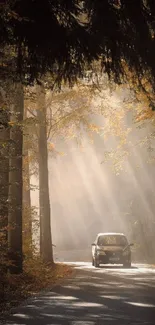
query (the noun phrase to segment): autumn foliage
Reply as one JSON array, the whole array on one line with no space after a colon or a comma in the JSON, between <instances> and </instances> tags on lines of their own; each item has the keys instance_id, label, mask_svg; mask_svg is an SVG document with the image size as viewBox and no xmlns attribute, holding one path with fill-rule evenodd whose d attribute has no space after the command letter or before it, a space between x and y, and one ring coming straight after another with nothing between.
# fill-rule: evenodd
<instances>
[{"instance_id":1,"label":"autumn foliage","mask_svg":"<svg viewBox=\"0 0 155 325\"><path fill-rule=\"evenodd\" d=\"M6 314L11 308L19 304L23 300L31 296L37 295L41 290L48 289L57 284L65 277L72 275L72 268L66 265L58 264L54 265L49 263L47 264L43 263L41 259L37 256L32 259L29 258L24 260L24 272L20 275L11 275L9 274L1 276L0 289L0 313Z\"/></svg>"}]
</instances>

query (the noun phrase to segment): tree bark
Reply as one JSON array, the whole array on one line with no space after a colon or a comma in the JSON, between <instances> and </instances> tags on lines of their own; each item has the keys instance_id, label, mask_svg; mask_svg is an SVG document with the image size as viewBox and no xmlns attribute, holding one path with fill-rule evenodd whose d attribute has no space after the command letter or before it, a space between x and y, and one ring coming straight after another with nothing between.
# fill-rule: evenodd
<instances>
[{"instance_id":1,"label":"tree bark","mask_svg":"<svg viewBox=\"0 0 155 325\"><path fill-rule=\"evenodd\" d=\"M5 272L7 271L7 266L6 268L7 262L7 242L8 220L8 202L9 180L9 143L10 129L8 125L9 120L9 116L8 111L4 110L6 111L1 111L0 118L1 122L0 131L0 267L0 271Z\"/></svg>"},{"instance_id":2,"label":"tree bark","mask_svg":"<svg viewBox=\"0 0 155 325\"><path fill-rule=\"evenodd\" d=\"M38 106L37 107L37 115L39 124L38 131L38 138L39 172L39 196L40 218L40 252L44 262L49 262L53 263L53 251L52 242L51 227L50 204L49 194L48 173L48 160L47 139L47 135L46 114L45 91L42 86L38 86L37 89Z\"/></svg>"},{"instance_id":3,"label":"tree bark","mask_svg":"<svg viewBox=\"0 0 155 325\"><path fill-rule=\"evenodd\" d=\"M24 254L31 256L32 256L32 224L31 205L31 198L30 181L30 177L29 158L29 152L27 144L26 134L24 135L23 144L23 157L24 155L23 162L23 181L24 179L23 186L23 246ZM26 119L27 115L27 111L25 108L24 116ZM28 132L26 126L25 129L25 133L27 133Z\"/></svg>"},{"instance_id":4,"label":"tree bark","mask_svg":"<svg viewBox=\"0 0 155 325\"><path fill-rule=\"evenodd\" d=\"M9 226L8 237L9 253L12 264L10 268L10 272L16 274L22 273L23 267L22 242L22 203L23 181L23 134L23 126L22 128L24 105L24 101L23 86L18 82L15 86L14 95L15 96L14 101L12 118L13 124L10 134L11 142L12 143L10 153L10 162L9 185Z\"/></svg>"},{"instance_id":5,"label":"tree bark","mask_svg":"<svg viewBox=\"0 0 155 325\"><path fill-rule=\"evenodd\" d=\"M30 183L30 176L29 171L28 150L24 150L24 156L27 157L27 161L24 167L24 171L26 179L26 183L27 184L23 185L23 219L24 217L23 224L23 230L25 242L25 246L27 243L28 247L29 255L32 255L32 225L31 206L31 202Z\"/></svg>"}]
</instances>

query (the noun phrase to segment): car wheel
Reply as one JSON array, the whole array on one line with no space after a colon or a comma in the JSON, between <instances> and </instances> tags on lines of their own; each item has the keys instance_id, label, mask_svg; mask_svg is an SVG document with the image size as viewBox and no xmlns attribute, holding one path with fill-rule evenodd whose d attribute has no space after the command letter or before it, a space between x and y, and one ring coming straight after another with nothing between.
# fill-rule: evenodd
<instances>
[{"instance_id":1,"label":"car wheel","mask_svg":"<svg viewBox=\"0 0 155 325\"><path fill-rule=\"evenodd\" d=\"M94 258L92 256L92 266L94 266Z\"/></svg>"},{"instance_id":2,"label":"car wheel","mask_svg":"<svg viewBox=\"0 0 155 325\"><path fill-rule=\"evenodd\" d=\"M94 261L94 265L95 267L99 267L99 263L96 259L95 257Z\"/></svg>"},{"instance_id":3,"label":"car wheel","mask_svg":"<svg viewBox=\"0 0 155 325\"><path fill-rule=\"evenodd\" d=\"M130 268L131 266L131 261L125 263L122 265L126 268Z\"/></svg>"}]
</instances>

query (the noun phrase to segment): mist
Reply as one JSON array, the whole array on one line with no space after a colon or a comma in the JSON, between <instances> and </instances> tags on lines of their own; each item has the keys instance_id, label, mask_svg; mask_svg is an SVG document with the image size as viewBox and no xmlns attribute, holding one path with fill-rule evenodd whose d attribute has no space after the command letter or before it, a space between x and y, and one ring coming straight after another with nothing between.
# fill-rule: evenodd
<instances>
[{"instance_id":1,"label":"mist","mask_svg":"<svg viewBox=\"0 0 155 325\"><path fill-rule=\"evenodd\" d=\"M154 253L154 249L152 243L155 231L155 222L154 215L155 205L153 185L154 187L154 164L149 164L149 158L154 154L149 152L147 141L143 141L151 130L151 126L148 122L142 128L138 128L133 119L134 112L130 111L125 113L123 120L124 126L124 130L131 130L127 133L126 142L119 148L119 143L120 139L112 134L105 138L103 134L92 133L91 141L88 133L83 131L81 145L78 145L75 139L65 139L58 136L55 139L55 145L57 150L64 153L63 155L58 155L54 158L49 153L49 179L51 214L51 221L53 242L59 250L89 249L98 232L123 232L128 237L129 241L135 243L135 252L136 258L148 257L148 250L151 257ZM105 123L104 116L91 116L92 122L104 127ZM32 191L32 204L38 206L38 195L37 191ZM37 184L37 179L33 179L31 182Z\"/></svg>"}]
</instances>

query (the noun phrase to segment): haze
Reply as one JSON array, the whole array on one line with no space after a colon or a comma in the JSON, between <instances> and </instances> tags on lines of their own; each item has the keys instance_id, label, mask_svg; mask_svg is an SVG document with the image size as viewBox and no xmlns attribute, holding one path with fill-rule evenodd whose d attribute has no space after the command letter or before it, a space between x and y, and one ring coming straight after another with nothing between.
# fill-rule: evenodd
<instances>
[{"instance_id":1,"label":"haze","mask_svg":"<svg viewBox=\"0 0 155 325\"><path fill-rule=\"evenodd\" d=\"M57 150L64 153L63 155L57 155L55 159L49 153L49 175L50 197L52 216L51 222L52 226L53 243L57 246L56 250L72 250L89 249L97 233L101 231L106 232L124 232L130 240L135 243L135 258L141 259L150 252L151 256L154 252L152 245L152 237L155 230L155 224L153 219L155 204L153 188L154 178L154 165L148 161L155 155L149 150L150 142L153 148L153 141L149 139L148 133L151 133L151 124L147 123L140 129L133 119L134 111L130 111L125 114L125 119L122 118L124 131L128 134L126 143L118 150L119 139L114 136L108 136L105 140L103 131L102 135L93 132L92 137L93 141L91 141L87 133L82 134L81 146L78 145L75 139L64 140L63 138L57 137L54 141ZM104 127L104 117L100 115L91 116L92 122ZM37 206L38 196L37 191L32 191L32 203ZM107 159L107 152L112 152L113 158ZM37 184L37 180L33 178L32 185ZM112 102L117 106L115 101Z\"/></svg>"}]
</instances>

